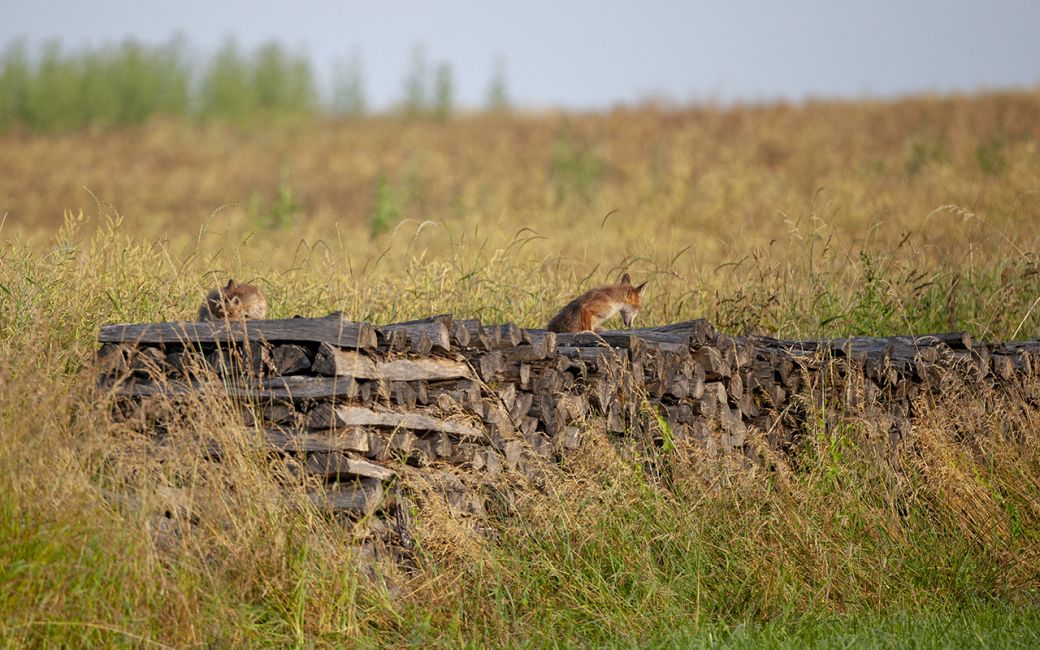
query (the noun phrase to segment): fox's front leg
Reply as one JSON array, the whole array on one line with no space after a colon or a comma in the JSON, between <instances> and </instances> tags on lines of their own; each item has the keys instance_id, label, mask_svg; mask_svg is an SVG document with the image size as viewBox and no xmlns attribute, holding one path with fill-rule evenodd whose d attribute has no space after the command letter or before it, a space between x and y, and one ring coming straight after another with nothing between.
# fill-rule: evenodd
<instances>
[{"instance_id":1,"label":"fox's front leg","mask_svg":"<svg viewBox=\"0 0 1040 650\"><path fill-rule=\"evenodd\" d=\"M595 332L599 329L598 326L594 326L594 319L595 321L593 310L588 307L588 305L582 305L580 308L580 323L581 331L591 331Z\"/></svg>"}]
</instances>

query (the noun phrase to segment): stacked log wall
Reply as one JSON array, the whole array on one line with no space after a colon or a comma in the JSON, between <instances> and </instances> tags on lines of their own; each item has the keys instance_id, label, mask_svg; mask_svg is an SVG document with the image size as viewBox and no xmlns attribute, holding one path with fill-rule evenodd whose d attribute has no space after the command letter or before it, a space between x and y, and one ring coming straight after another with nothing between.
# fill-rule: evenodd
<instances>
[{"instance_id":1,"label":"stacked log wall","mask_svg":"<svg viewBox=\"0 0 1040 650\"><path fill-rule=\"evenodd\" d=\"M723 335L703 320L636 330L564 334L441 316L379 327L333 315L328 317L238 322L111 325L101 328L99 356L100 386L116 398L120 413L131 414L156 399L175 400L210 391L224 391L242 408L243 426L259 431L271 451L324 482L327 489L313 494L315 502L332 510L354 514L393 509L394 499L387 489L401 471L424 473L439 485L448 504L461 513L481 514L484 506L446 467L478 475L515 471L538 480L541 466L578 447L591 423L600 422L609 433L651 440L694 438L720 454L750 453L749 433L757 429L766 443L781 452L796 444L812 414L823 414L826 427L852 414L887 438L895 451L914 416L916 398L943 390L944 382L1008 383L1036 376L1040 342L981 344L965 334L797 341Z\"/></svg>"}]
</instances>

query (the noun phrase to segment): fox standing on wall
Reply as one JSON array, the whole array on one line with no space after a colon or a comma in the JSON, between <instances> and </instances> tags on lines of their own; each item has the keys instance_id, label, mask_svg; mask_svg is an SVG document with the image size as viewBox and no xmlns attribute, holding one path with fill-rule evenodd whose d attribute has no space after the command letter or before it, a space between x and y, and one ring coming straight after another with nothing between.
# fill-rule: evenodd
<instances>
[{"instance_id":1,"label":"fox standing on wall","mask_svg":"<svg viewBox=\"0 0 1040 650\"><path fill-rule=\"evenodd\" d=\"M641 306L641 300L646 287L646 282L636 286L632 286L629 274L625 273L618 284L594 288L571 301L549 322L547 329L559 333L589 331L602 331L601 324L620 312L624 325L630 328Z\"/></svg>"},{"instance_id":2,"label":"fox standing on wall","mask_svg":"<svg viewBox=\"0 0 1040 650\"><path fill-rule=\"evenodd\" d=\"M200 306L198 321L219 320L262 319L266 316L267 306L267 300L258 287L245 283L240 283L231 278L225 287L213 289Z\"/></svg>"}]
</instances>

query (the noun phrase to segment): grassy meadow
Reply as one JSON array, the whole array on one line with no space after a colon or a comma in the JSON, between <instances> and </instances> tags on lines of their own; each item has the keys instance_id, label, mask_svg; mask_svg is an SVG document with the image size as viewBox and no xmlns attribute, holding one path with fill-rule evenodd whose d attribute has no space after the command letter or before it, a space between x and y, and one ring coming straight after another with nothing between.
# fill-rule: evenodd
<instances>
[{"instance_id":1,"label":"grassy meadow","mask_svg":"<svg viewBox=\"0 0 1040 650\"><path fill-rule=\"evenodd\" d=\"M627 272L650 286L642 325L708 317L722 330L801 337L966 331L985 339L1040 338L1040 92L1023 91L962 97L679 109L648 106L593 114L498 112L430 117L274 117L259 123L152 116L136 124L55 130L14 127L0 133L0 581L0 642L8 646L281 646L473 645L1027 647L1040 645L1040 410L1002 395L949 394L917 422L899 460L877 451L850 425L831 437L811 430L795 457L773 459L773 471L739 471L686 446L660 454L671 479L654 481L639 471L639 450L591 444L566 462L543 493L509 477L488 494L499 501L482 534L419 503L416 566L360 570L352 550L365 529L323 519L275 485L285 478L237 434L227 405L212 397L159 448L110 417L91 365L100 324L191 318L204 292L230 276L262 286L276 318L341 310L355 319L388 322L442 313L538 328L574 294ZM197 459L198 439L215 436L236 452L218 470ZM199 516L194 525L171 531L156 513L182 507Z\"/></svg>"}]
</instances>

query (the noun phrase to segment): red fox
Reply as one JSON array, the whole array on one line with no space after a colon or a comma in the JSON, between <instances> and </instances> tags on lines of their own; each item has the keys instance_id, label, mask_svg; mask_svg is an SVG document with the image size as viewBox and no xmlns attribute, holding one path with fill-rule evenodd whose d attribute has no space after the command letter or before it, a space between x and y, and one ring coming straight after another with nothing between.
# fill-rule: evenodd
<instances>
[{"instance_id":1,"label":"red fox","mask_svg":"<svg viewBox=\"0 0 1040 650\"><path fill-rule=\"evenodd\" d=\"M202 321L213 320L220 320L261 319L265 318L267 309L267 300L261 291L254 285L237 282L231 278L225 287L213 289L207 296L199 308L198 320Z\"/></svg>"},{"instance_id":2,"label":"red fox","mask_svg":"<svg viewBox=\"0 0 1040 650\"><path fill-rule=\"evenodd\" d=\"M571 301L549 322L547 329L559 333L589 331L602 331L601 324L619 312L626 327L631 327L638 312L641 308L641 300L646 287L646 282L636 286L632 286L629 274L625 273L617 285L604 286L592 289Z\"/></svg>"}]
</instances>

